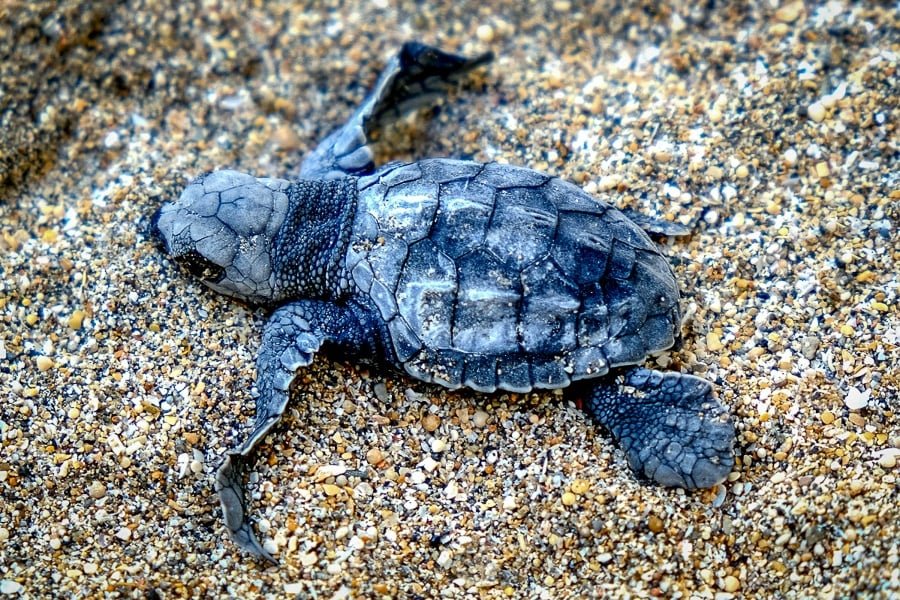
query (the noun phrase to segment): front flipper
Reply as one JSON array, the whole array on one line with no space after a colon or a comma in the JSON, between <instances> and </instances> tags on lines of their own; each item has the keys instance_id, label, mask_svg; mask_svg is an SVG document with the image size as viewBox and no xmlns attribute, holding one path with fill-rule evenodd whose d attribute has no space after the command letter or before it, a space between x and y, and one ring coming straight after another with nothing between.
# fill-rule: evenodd
<instances>
[{"instance_id":1,"label":"front flipper","mask_svg":"<svg viewBox=\"0 0 900 600\"><path fill-rule=\"evenodd\" d=\"M479 66L489 63L494 55L489 52L470 59L415 42L406 42L398 54L390 60L381 74L374 89L345 125L326 137L304 161L300 174L303 178L325 179L366 174L374 169L372 152L368 145L368 138L373 131L405 114L428 104L454 86L464 74Z\"/></svg>"},{"instance_id":2,"label":"front flipper","mask_svg":"<svg viewBox=\"0 0 900 600\"><path fill-rule=\"evenodd\" d=\"M266 325L257 361L257 391L255 424L251 432L242 443L228 453L216 475L216 484L225 523L236 544L253 555L275 563L275 559L259 543L251 529L243 475L253 449L281 419L288 401L290 388L298 369L311 363L314 355L324 342L331 342L353 353L360 353L371 346L358 313L351 308L318 301L299 301L275 310Z\"/></svg>"},{"instance_id":3,"label":"front flipper","mask_svg":"<svg viewBox=\"0 0 900 600\"><path fill-rule=\"evenodd\" d=\"M695 376L671 372L664 373L636 367L619 377L601 380L585 403L585 411L611 432L625 452L630 466L639 474L665 486L695 489L712 487L726 479L734 464L733 444L735 432L727 409L713 397L711 383Z\"/></svg>"}]
</instances>

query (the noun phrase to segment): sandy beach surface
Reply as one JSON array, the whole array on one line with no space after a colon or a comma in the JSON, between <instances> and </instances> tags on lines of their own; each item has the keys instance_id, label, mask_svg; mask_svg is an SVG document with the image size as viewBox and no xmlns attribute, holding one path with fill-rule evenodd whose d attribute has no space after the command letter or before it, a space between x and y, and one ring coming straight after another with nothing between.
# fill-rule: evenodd
<instances>
[{"instance_id":1,"label":"sandy beach surface","mask_svg":"<svg viewBox=\"0 0 900 600\"><path fill-rule=\"evenodd\" d=\"M3 2L0 15L0 595L25 598L307 597L312 598L890 598L900 594L900 292L900 134L900 13L893 3L654 2L429 3L353 2L74 2ZM265 441L250 477L257 530L281 562L274 568L243 558L227 537L211 481L220 459L253 417L254 358L266 316L209 292L164 257L147 234L150 214L202 172L227 167L263 176L296 177L304 154L351 113L392 54L409 38L468 54L493 50L498 57L438 108L405 120L382 136L380 160L446 156L520 164L562 176L611 203L693 226L693 235L665 243L683 293L684 345L649 362L708 378L736 417L738 462L725 485L695 494L647 485L634 479L620 450L561 393L487 395L441 388L322 357L301 375L283 426Z\"/></svg>"}]
</instances>

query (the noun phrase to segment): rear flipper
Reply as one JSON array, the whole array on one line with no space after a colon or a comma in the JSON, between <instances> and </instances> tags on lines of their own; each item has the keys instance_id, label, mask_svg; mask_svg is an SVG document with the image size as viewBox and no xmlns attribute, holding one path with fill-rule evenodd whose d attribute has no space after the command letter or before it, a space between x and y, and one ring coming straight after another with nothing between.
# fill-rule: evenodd
<instances>
[{"instance_id":1,"label":"rear flipper","mask_svg":"<svg viewBox=\"0 0 900 600\"><path fill-rule=\"evenodd\" d=\"M345 125L326 137L304 161L300 175L304 178L325 179L367 174L374 169L373 154L368 145L368 138L373 131L407 113L429 104L452 88L468 72L493 60L493 54L489 52L472 58L446 53L438 49L415 42L407 42L385 67L374 89Z\"/></svg>"},{"instance_id":2,"label":"rear flipper","mask_svg":"<svg viewBox=\"0 0 900 600\"><path fill-rule=\"evenodd\" d=\"M635 368L618 377L605 379L595 388L585 403L585 411L609 430L626 453L629 464L638 474L665 486L695 489L712 487L726 479L734 464L733 444L735 432L727 409L713 397L710 383L698 377L670 372L664 373L641 368Z\"/></svg>"}]
</instances>

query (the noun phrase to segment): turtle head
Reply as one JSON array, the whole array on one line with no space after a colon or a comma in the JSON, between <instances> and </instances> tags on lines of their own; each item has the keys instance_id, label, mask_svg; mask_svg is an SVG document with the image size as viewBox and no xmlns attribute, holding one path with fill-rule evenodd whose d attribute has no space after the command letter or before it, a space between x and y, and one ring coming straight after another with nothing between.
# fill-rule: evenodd
<instances>
[{"instance_id":1,"label":"turtle head","mask_svg":"<svg viewBox=\"0 0 900 600\"><path fill-rule=\"evenodd\" d=\"M288 207L287 189L290 182L276 179L263 179L233 171L224 170L207 174L190 183L176 202L166 204L153 216L153 231L165 251L179 264L213 290L251 304L268 304L275 300L275 281L272 262L274 241L285 219Z\"/></svg>"}]
</instances>

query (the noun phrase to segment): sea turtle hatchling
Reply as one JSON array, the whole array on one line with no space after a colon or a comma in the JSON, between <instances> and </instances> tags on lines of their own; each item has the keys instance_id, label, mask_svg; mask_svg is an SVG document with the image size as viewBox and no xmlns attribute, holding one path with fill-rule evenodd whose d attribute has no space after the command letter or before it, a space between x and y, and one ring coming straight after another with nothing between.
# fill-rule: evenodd
<instances>
[{"instance_id":1,"label":"sea turtle hatchling","mask_svg":"<svg viewBox=\"0 0 900 600\"><path fill-rule=\"evenodd\" d=\"M673 347L680 331L679 292L670 265L644 230L678 234L677 225L642 217L639 225L613 206L560 179L527 168L449 159L432 159L375 167L368 141L373 130L441 95L467 72L492 60L491 53L468 59L411 41L388 63L375 88L346 124L332 133L304 160L298 181L257 177L227 170L207 174L190 183L176 202L165 204L154 217L155 232L167 252L211 289L252 305L274 308L266 325L257 361L255 426L225 458L215 478L225 523L238 546L273 561L252 533L243 480L248 455L282 417L297 370L308 365L322 345L330 344L350 357L375 359L423 381L484 392L561 388L577 380L594 379L584 402L586 412L613 434L636 473L668 487L707 488L724 480L733 466L734 430L727 409L714 398L710 383L694 376L635 367L649 355Z\"/></svg>"}]
</instances>

